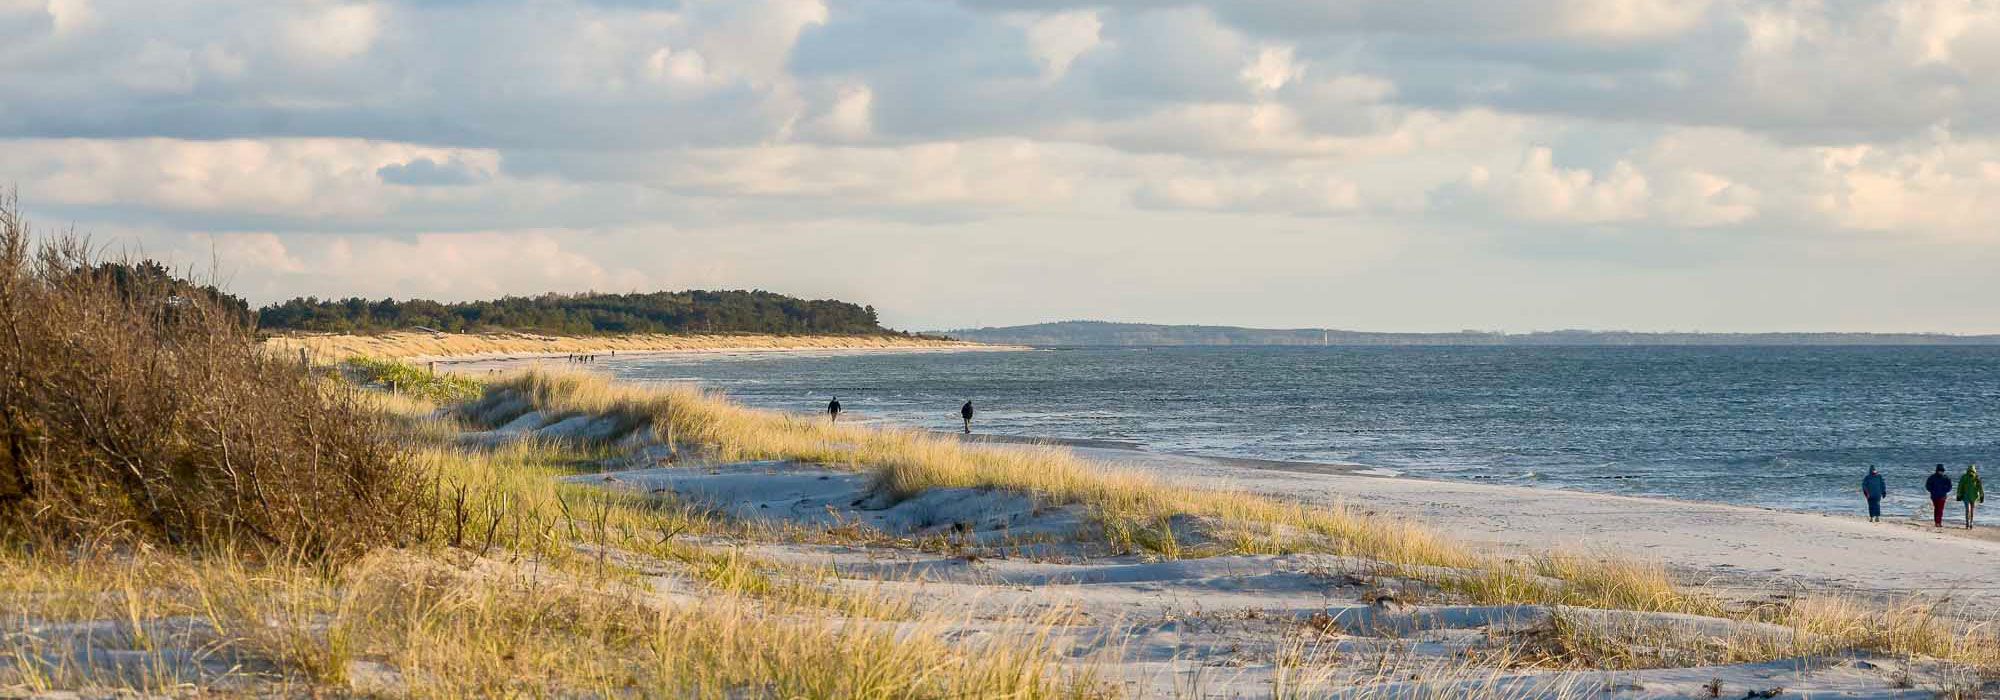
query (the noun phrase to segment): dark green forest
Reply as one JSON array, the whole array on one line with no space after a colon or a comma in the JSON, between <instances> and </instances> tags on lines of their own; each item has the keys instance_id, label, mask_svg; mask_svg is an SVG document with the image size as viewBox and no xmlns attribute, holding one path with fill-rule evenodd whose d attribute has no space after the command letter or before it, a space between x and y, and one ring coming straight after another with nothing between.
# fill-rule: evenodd
<instances>
[{"instance_id":1,"label":"dark green forest","mask_svg":"<svg viewBox=\"0 0 2000 700\"><path fill-rule=\"evenodd\" d=\"M210 303L212 308L239 324L248 326L254 318L248 302L213 285L195 281L174 271L158 261L148 259L137 262L101 262L94 265L78 265L67 274L94 279L107 284L127 301L166 298L171 309L181 299L201 299Z\"/></svg>"},{"instance_id":2,"label":"dark green forest","mask_svg":"<svg viewBox=\"0 0 2000 700\"><path fill-rule=\"evenodd\" d=\"M560 334L679 333L730 333L844 335L878 335L894 333L880 326L874 308L835 300L808 300L762 291L696 291L635 294L555 294L453 303L424 300L298 298L264 307L256 314L260 329L271 331L378 332L422 327L444 331L516 330Z\"/></svg>"}]
</instances>

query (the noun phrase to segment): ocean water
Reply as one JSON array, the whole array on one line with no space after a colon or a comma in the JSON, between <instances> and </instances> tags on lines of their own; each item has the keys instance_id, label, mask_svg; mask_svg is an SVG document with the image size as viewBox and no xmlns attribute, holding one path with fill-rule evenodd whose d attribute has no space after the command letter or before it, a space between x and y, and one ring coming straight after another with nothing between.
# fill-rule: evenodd
<instances>
[{"instance_id":1,"label":"ocean water","mask_svg":"<svg viewBox=\"0 0 2000 700\"><path fill-rule=\"evenodd\" d=\"M1413 477L1462 480L1824 511L1856 511L1858 482L1870 464L1889 477L1891 513L1920 506L1922 479L1941 461L1955 478L1967 463L2000 465L2000 348L1905 347L1229 348L1064 348L1022 352L798 356L763 354L707 358L609 358L601 364L623 380L700 382L758 407L818 413L836 393L853 419L956 431L959 402L972 398L979 409L976 431L998 434L1121 441L1157 451L1357 465Z\"/></svg>"}]
</instances>

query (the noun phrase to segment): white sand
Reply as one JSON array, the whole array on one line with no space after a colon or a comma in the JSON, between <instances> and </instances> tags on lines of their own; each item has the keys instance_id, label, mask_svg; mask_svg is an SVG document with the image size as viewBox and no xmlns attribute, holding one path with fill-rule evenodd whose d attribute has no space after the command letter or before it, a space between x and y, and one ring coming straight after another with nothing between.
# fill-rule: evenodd
<instances>
[{"instance_id":1,"label":"white sand","mask_svg":"<svg viewBox=\"0 0 2000 700\"><path fill-rule=\"evenodd\" d=\"M1792 589L1852 591L1899 598L1915 592L1947 596L1962 615L2000 619L2000 542L1993 538L2000 530L1984 525L1972 532L1951 527L1962 511L1956 503L1948 504L1946 529L1932 530L1927 512L1921 522L1893 512L1881 523L1868 523L1865 518L1544 489L1457 482L1320 473L1275 468L1253 469L1203 458L1084 449L1085 453L1174 479L1212 487L1247 490L1310 503L1346 503L1381 515L1410 519L1461 539L1526 553L1567 547L1655 559L1703 580L1719 594L1741 600Z\"/></svg>"},{"instance_id":2,"label":"white sand","mask_svg":"<svg viewBox=\"0 0 2000 700\"><path fill-rule=\"evenodd\" d=\"M1788 697L1843 698L1934 697L1931 691L1962 682L1955 670L1935 664L1913 664L1869 655L1790 659L1763 663L1611 672L1561 672L1520 669L1446 673L1460 655L1546 626L1557 610L1533 605L1481 606L1421 602L1425 585L1387 575L1372 561L1324 555L1228 556L1172 561L1088 554L1078 549L999 548L974 558L882 546L748 544L747 549L770 559L833 567L836 584L865 594L906 597L926 611L964 619L947 636L1009 634L1011 620L1034 619L1053 610L1072 611L1078 619L1055 630L1053 641L1138 697L1266 697L1283 678L1311 680L1319 696L1440 698L1501 690L1504 697L1709 698L1707 685L1720 680L1725 698L1785 687ZM996 535L1058 532L1077 523L1077 514L1066 508L1037 509L1017 496L971 489L938 490L895 505L873 504L863 475L782 461L653 468L575 477L573 481L649 491L665 490L749 520L821 526L857 521L900 535L958 536L971 543ZM1761 636L1783 644L1793 633L1785 628L1689 615L1563 609L1570 622L1616 630L1642 625L1693 637ZM1333 477L1330 483L1364 491L1430 485L1361 477ZM1494 505L1512 489L1468 491ZM1409 680L1464 677L1445 688ZM1289 670L1277 660L1304 656L1306 663ZM1380 601L1384 592L1419 602Z\"/></svg>"},{"instance_id":3,"label":"white sand","mask_svg":"<svg viewBox=\"0 0 2000 700\"><path fill-rule=\"evenodd\" d=\"M731 347L647 350L604 351L596 353L597 361L588 363L576 363L568 361L575 353L529 353L511 352L403 358L403 362L418 365L435 365L436 370L467 374L502 372L540 366L591 369L608 362L644 359L683 358L693 361L708 361L734 359L755 359L775 356L796 357L828 357L852 355L993 352L1019 352L1036 350L1025 346L967 344L942 347L904 346L831 348L805 347L801 348Z\"/></svg>"}]
</instances>

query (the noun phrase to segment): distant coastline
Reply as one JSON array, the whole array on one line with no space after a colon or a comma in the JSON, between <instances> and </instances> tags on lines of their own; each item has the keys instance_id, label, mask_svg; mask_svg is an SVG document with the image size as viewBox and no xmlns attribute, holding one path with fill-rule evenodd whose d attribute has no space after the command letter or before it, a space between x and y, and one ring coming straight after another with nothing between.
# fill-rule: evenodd
<instances>
[{"instance_id":1,"label":"distant coastline","mask_svg":"<svg viewBox=\"0 0 2000 700\"><path fill-rule=\"evenodd\" d=\"M957 339L986 343L1044 346L1504 346L1822 346L1933 345L2000 346L2000 335L1961 335L1918 333L1850 333L1822 332L1723 333L1568 330L1509 333L1486 331L1465 331L1446 333L1394 333L1315 328L1273 329L1193 325L1169 325L1091 321L1064 321L1055 323L950 330L936 332Z\"/></svg>"}]
</instances>

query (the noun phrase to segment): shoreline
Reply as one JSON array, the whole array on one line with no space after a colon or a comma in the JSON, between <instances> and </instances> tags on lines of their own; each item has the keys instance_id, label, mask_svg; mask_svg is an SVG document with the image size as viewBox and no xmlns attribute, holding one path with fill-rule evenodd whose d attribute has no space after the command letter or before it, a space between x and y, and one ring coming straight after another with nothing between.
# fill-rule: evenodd
<instances>
[{"instance_id":1,"label":"shoreline","mask_svg":"<svg viewBox=\"0 0 2000 700\"><path fill-rule=\"evenodd\" d=\"M480 334L432 333L404 331L374 335L335 334L274 336L262 342L268 350L289 355L302 351L321 361L335 361L357 356L441 364L507 361L532 361L579 355L625 355L632 356L742 353L976 351L1022 351L1032 349L1025 346L989 345L962 341L893 336L821 336L640 334L597 336L558 336L508 332Z\"/></svg>"},{"instance_id":2,"label":"shoreline","mask_svg":"<svg viewBox=\"0 0 2000 700\"><path fill-rule=\"evenodd\" d=\"M1952 527L1951 508L1942 530L1909 518L1890 517L1872 524L1863 517L1717 503L1409 477L1386 477L1336 469L1302 469L1292 463L1248 463L1189 455L1145 452L1147 459L1118 460L1123 451L1084 447L1079 454L1177 483L1248 492L1305 504L1344 504L1442 531L1468 542L1522 555L1562 547L1651 558L1700 581L1697 585L1749 601L1789 589L1837 590L1893 599L1919 592L1971 592L1952 601L1962 614L1977 618L2000 616L2000 596L1982 593L2000 584L2000 529L1987 522L1972 530Z\"/></svg>"},{"instance_id":3,"label":"shoreline","mask_svg":"<svg viewBox=\"0 0 2000 700\"><path fill-rule=\"evenodd\" d=\"M724 356L747 355L830 356L876 354L907 354L978 352L1017 352L1033 350L1027 347L966 345L962 346L905 346L849 347L794 346L782 347L715 347L649 350L602 350L573 353L490 353L466 355L403 357L398 360L415 363L435 363L441 371L469 372L481 370L507 370L529 367L553 360L561 360L573 354L596 354L616 359L682 356Z\"/></svg>"},{"instance_id":4,"label":"shoreline","mask_svg":"<svg viewBox=\"0 0 2000 700\"><path fill-rule=\"evenodd\" d=\"M1894 600L1922 592L1947 594L1959 615L1975 619L2000 618L2000 596L1987 594L2000 586L2000 530L1987 521L1972 530L1952 526L1954 508L1948 508L1945 528L1931 528L1927 511L1922 520L1889 512L1881 524L1860 516L1755 506L1369 473L1365 466L1222 457L1154 451L1130 442L974 435L968 442L989 445L1047 445L1068 448L1082 457L1114 467L1132 469L1170 483L1250 493L1303 504L1346 505L1447 533L1468 543L1522 556L1562 548L1656 559L1718 596L1753 603L1790 590L1832 590Z\"/></svg>"},{"instance_id":5,"label":"shoreline","mask_svg":"<svg viewBox=\"0 0 2000 700\"><path fill-rule=\"evenodd\" d=\"M968 442L1003 445L1044 445L1068 448L1087 458L1110 464L1163 470L1181 467L1201 467L1239 469L1281 473L1403 481L1483 488L1547 495L1571 494L1581 498L1613 498L1658 505L1729 508L1752 512L1821 517L1865 522L1859 501L1852 513L1747 504L1693 500L1651 495L1634 495L1443 478L1365 465L1226 456L1154 450L1142 444L1127 441L975 434L966 438ZM1903 515L1886 508L1882 525L1901 526L1918 531L1977 540L2000 542L2000 528L1983 519L1974 530L1952 525L1955 519L1963 517L1958 502L1948 503L1944 528L1930 528L1928 512Z\"/></svg>"}]
</instances>

